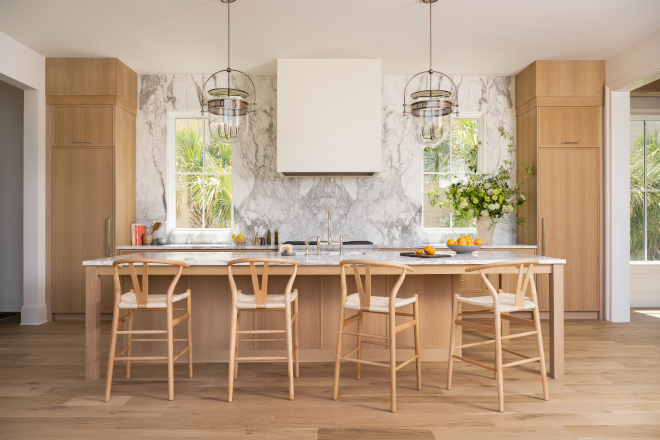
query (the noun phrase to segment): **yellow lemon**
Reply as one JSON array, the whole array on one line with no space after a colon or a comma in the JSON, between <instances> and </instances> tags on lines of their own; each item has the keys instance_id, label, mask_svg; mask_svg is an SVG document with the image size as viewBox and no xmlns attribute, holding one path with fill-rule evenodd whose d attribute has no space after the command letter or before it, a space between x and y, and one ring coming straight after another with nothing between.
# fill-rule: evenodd
<instances>
[{"instance_id":1,"label":"yellow lemon","mask_svg":"<svg viewBox=\"0 0 660 440\"><path fill-rule=\"evenodd\" d=\"M244 238L243 234L239 233L237 237L238 238Z\"/></svg>"},{"instance_id":2,"label":"yellow lemon","mask_svg":"<svg viewBox=\"0 0 660 440\"><path fill-rule=\"evenodd\" d=\"M232 238L236 238L236 235L234 234L232 234Z\"/></svg>"}]
</instances>

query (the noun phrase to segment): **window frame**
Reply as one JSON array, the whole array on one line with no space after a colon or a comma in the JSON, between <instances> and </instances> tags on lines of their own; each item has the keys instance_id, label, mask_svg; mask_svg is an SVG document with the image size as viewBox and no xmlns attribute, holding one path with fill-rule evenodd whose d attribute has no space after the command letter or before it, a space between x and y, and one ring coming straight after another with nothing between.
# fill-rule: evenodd
<instances>
[{"instance_id":1,"label":"window frame","mask_svg":"<svg viewBox=\"0 0 660 440\"><path fill-rule=\"evenodd\" d=\"M644 223L644 260L630 260L630 264L643 264L660 265L660 260L648 260L648 221L647 217L648 213L647 206L647 193L660 193L660 189L647 189L647 154L646 149L647 145L646 138L646 121L660 121L660 115L646 114L648 115L630 115L630 121L644 121L643 136L644 134L644 162L643 173L644 181L642 189L634 189L629 187L629 193L640 192L644 195L643 199Z\"/></svg>"},{"instance_id":2,"label":"window frame","mask_svg":"<svg viewBox=\"0 0 660 440\"><path fill-rule=\"evenodd\" d=\"M481 143L478 153L477 160L478 171L481 172L486 169L486 112L460 112L458 117L452 114L452 121L459 119L477 119L477 129L478 139ZM424 179L426 175L439 174L452 174L447 172L439 173L424 172L424 158L422 154L421 166L422 206L422 230L427 233L434 234L441 234L467 232L475 232L477 227L426 227L424 224L424 214L426 194L424 187ZM450 154L451 156L451 147Z\"/></svg>"},{"instance_id":3,"label":"window frame","mask_svg":"<svg viewBox=\"0 0 660 440\"><path fill-rule=\"evenodd\" d=\"M201 119L207 122L209 118L207 114L202 115L199 111L185 111L167 110L167 128L166 132L167 140L167 186L166 190L167 202L167 231L184 232L190 233L217 232L227 233L233 231L234 219L233 188L233 150L232 153L232 171L230 174L232 177L232 201L230 226L227 228L186 228L176 227L176 119ZM207 130L207 125L205 122L203 126L203 131ZM204 173L188 173L191 174L200 174L204 176L208 174ZM207 135L203 132L204 140ZM206 157L205 151L202 157Z\"/></svg>"}]
</instances>

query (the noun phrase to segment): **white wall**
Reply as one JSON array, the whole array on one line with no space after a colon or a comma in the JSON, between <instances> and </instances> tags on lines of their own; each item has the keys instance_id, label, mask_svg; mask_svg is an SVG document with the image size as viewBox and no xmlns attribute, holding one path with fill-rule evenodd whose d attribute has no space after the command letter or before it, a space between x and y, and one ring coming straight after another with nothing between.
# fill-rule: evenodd
<instances>
[{"instance_id":1,"label":"white wall","mask_svg":"<svg viewBox=\"0 0 660 440\"><path fill-rule=\"evenodd\" d=\"M0 79L24 91L24 118L23 151L24 164L23 181L23 303L21 311L21 324L36 325L46 322L48 313L45 300L46 284L46 161L45 138L46 131L45 104L45 58L0 31Z\"/></svg>"},{"instance_id":2,"label":"white wall","mask_svg":"<svg viewBox=\"0 0 660 440\"><path fill-rule=\"evenodd\" d=\"M0 149L2 160L0 160L0 198L2 205L0 212L0 242L2 246L0 257L0 312L19 312L23 304L23 242L22 238L23 224L23 129L24 91L0 80Z\"/></svg>"},{"instance_id":3,"label":"white wall","mask_svg":"<svg viewBox=\"0 0 660 440\"><path fill-rule=\"evenodd\" d=\"M629 189L630 163L629 157L630 145L630 99L629 92L631 83L641 80L660 71L660 30L605 61L606 74L605 147L605 288L604 315L605 319L616 322L626 322L630 320L630 279L629 240L621 240L620 237L629 237L630 224L629 211L630 196Z\"/></svg>"}]
</instances>

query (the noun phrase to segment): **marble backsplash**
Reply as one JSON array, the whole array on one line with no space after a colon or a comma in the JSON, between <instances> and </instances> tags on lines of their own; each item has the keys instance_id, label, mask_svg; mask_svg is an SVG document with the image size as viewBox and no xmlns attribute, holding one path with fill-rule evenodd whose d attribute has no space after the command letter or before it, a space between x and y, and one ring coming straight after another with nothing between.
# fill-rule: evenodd
<instances>
[{"instance_id":1,"label":"marble backsplash","mask_svg":"<svg viewBox=\"0 0 660 440\"><path fill-rule=\"evenodd\" d=\"M304 239L318 235L327 238L327 212L332 209L333 239L337 240L340 235L350 235L350 240L369 240L381 246L411 245L442 240L437 233L425 232L422 226L423 189L422 184L422 149L415 137L412 117L402 115L402 93L409 76L382 76L382 172L374 177L282 177L276 173L277 129L276 76L253 76L259 99L256 113L252 118L246 139L233 151L233 229L250 237L269 228L278 228L281 242L287 239ZM148 225L160 220L167 231L167 203L175 203L167 198L167 111L200 110L199 98L205 77L201 75L158 75L146 74L139 77L139 88L137 126L137 221ZM461 112L484 112L486 116L486 171L491 173L506 156L507 144L498 135L497 127L502 124L511 134L515 134L514 86L512 78L507 76L454 76L458 91L458 101ZM181 234L170 234L171 242L190 243L227 241L227 234L207 233ZM494 243L515 243L515 219L510 216L498 222L494 237Z\"/></svg>"}]
</instances>

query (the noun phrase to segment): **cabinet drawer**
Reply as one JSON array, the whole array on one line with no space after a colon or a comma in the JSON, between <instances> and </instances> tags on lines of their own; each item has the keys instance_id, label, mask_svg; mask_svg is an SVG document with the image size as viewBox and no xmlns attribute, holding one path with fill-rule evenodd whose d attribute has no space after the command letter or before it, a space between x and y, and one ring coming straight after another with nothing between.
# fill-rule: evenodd
<instances>
[{"instance_id":1,"label":"cabinet drawer","mask_svg":"<svg viewBox=\"0 0 660 440\"><path fill-rule=\"evenodd\" d=\"M600 138L599 134L600 126L600 114L599 107L539 107L539 147L599 147L600 143Z\"/></svg>"},{"instance_id":2,"label":"cabinet drawer","mask_svg":"<svg viewBox=\"0 0 660 440\"><path fill-rule=\"evenodd\" d=\"M113 106L53 106L52 114L53 120L53 146L112 146L115 144L114 139L114 111Z\"/></svg>"}]
</instances>

